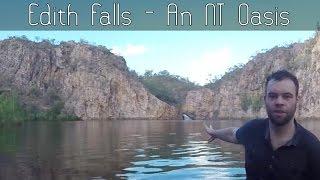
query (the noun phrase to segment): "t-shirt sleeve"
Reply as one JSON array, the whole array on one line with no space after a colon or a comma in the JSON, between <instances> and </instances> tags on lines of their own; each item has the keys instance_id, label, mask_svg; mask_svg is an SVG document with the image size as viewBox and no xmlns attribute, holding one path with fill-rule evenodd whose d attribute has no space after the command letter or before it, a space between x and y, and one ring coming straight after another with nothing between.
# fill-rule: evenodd
<instances>
[{"instance_id":1,"label":"t-shirt sleeve","mask_svg":"<svg viewBox=\"0 0 320 180\"><path fill-rule=\"evenodd\" d=\"M255 129L257 122L257 120L252 120L247 122L236 131L236 138L239 143L239 144L243 144L244 145L248 143L246 142L248 142L251 135L256 128Z\"/></svg>"}]
</instances>

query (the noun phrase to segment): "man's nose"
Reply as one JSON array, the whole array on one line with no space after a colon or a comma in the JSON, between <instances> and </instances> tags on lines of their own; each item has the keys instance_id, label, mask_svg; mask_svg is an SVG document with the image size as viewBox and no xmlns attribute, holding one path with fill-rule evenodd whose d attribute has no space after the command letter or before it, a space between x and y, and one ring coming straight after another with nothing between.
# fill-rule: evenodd
<instances>
[{"instance_id":1,"label":"man's nose","mask_svg":"<svg viewBox=\"0 0 320 180\"><path fill-rule=\"evenodd\" d=\"M275 101L276 105L283 105L284 103L284 99L280 96L276 99L276 103Z\"/></svg>"}]
</instances>

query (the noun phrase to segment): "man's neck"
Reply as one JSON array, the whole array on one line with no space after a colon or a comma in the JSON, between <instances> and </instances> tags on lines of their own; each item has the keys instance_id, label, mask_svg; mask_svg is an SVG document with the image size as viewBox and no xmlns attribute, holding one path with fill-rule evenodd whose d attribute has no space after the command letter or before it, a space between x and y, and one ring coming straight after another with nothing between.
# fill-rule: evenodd
<instances>
[{"instance_id":1,"label":"man's neck","mask_svg":"<svg viewBox=\"0 0 320 180\"><path fill-rule=\"evenodd\" d=\"M284 145L290 140L293 138L295 131L295 129L294 118L291 120L286 124L282 126L280 126L274 125L269 119L269 128L271 143L273 147L274 150Z\"/></svg>"}]
</instances>

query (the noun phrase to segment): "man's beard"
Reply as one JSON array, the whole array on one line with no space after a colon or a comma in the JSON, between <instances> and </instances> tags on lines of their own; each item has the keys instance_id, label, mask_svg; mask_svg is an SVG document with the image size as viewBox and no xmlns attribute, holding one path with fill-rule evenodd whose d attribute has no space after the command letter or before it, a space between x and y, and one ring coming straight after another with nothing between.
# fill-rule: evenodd
<instances>
[{"instance_id":1,"label":"man's beard","mask_svg":"<svg viewBox=\"0 0 320 180\"><path fill-rule=\"evenodd\" d=\"M289 112L287 112L286 116L280 120L279 118L273 116L273 112L272 111L267 109L267 113L269 118L274 125L279 126L283 126L289 123L290 121L294 116L295 110L297 108L294 108L294 110Z\"/></svg>"}]
</instances>

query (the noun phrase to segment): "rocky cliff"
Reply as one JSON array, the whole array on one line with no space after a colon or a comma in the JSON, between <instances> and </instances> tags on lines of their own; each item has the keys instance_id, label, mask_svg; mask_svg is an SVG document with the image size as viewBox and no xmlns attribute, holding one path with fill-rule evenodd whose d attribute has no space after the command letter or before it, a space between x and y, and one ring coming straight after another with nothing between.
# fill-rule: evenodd
<instances>
[{"instance_id":1,"label":"rocky cliff","mask_svg":"<svg viewBox=\"0 0 320 180\"><path fill-rule=\"evenodd\" d=\"M183 105L181 111L192 116L197 119L213 119L218 118L222 119L264 117L266 115L263 98L265 85L265 80L268 75L277 70L282 69L287 69L296 75L300 83L300 98L296 114L300 118L320 118L320 40L320 35L317 31L315 37L302 43L298 43L292 44L286 47L276 47L263 53L259 53L241 68L236 68L232 71L226 74L220 79L206 89L194 90L189 92Z\"/></svg>"},{"instance_id":2,"label":"rocky cliff","mask_svg":"<svg viewBox=\"0 0 320 180\"><path fill-rule=\"evenodd\" d=\"M63 42L58 45L54 45L47 41L37 43L25 39L15 38L11 38L6 40L0 41L0 88L8 88L15 89L19 93L25 108L32 107L39 109L47 109L53 105L53 101L57 99L61 100L64 104L63 111L69 114L73 114L83 119L137 118L158 119L170 119L177 118L177 112L175 108L161 101L147 91L141 83L129 72L124 59L111 53L108 49L87 44L71 42Z\"/></svg>"}]
</instances>

